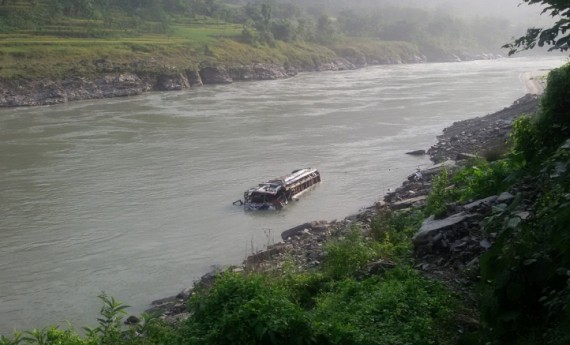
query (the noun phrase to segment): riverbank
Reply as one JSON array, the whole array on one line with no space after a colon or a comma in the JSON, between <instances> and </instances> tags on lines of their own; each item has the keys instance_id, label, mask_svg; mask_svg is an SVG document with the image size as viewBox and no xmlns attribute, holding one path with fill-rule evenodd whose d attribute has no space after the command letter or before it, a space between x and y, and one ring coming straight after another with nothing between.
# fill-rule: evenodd
<instances>
[{"instance_id":1,"label":"riverbank","mask_svg":"<svg viewBox=\"0 0 570 345\"><path fill-rule=\"evenodd\" d=\"M78 61L70 61L66 69L48 77L38 71L30 72L29 77L0 78L0 107L13 107L51 105L83 100L133 96L155 91L177 91L191 89L206 85L227 84L235 82L272 80L292 77L302 72L338 71L355 69L378 65L436 62L453 62L495 59L502 56L489 53L472 54L464 53L443 53L439 56L426 57L414 45L404 42L370 42L365 45L361 42L355 42L330 48L322 46L315 47L297 44L283 44L272 52L258 51L233 42L239 51L235 54L249 56L241 61L232 61L236 56L205 60L197 62L195 57L189 56L185 60L146 56L134 58L128 62L111 58L85 59ZM44 66L43 70L62 69L60 62L57 66ZM32 58L26 65L37 65ZM267 60L271 62L259 62Z\"/></svg>"},{"instance_id":2,"label":"riverbank","mask_svg":"<svg viewBox=\"0 0 570 345\"><path fill-rule=\"evenodd\" d=\"M322 220L305 223L287 230L281 234L282 242L270 245L264 250L250 255L241 265L227 268L235 272L263 272L281 275L285 266L293 264L300 271L317 269L321 266L325 255L323 244L332 239L344 237L355 227L359 228L364 236L371 237L372 222L378 215L423 206L431 189L432 178L442 171L443 167L451 169L474 156L487 152L496 151L498 142L504 149L504 141L512 126L513 120L522 114L530 114L536 111L538 104L538 95L527 94L509 107L495 113L455 123L446 129L435 144L427 151L432 161L438 164L421 171L422 181L414 180L415 175L411 170L409 179L394 191L385 195L383 199L357 213L339 221L330 221ZM484 202L477 202L458 208L458 212L468 212L469 215L457 216L449 222L432 226L429 235L416 236L414 240L416 257L416 268L428 275L443 281L455 291L464 294L469 301L469 287L472 283L464 273L466 269L473 269L478 262L478 257L492 244L492 239L484 237L479 228L478 223L489 208L496 203L511 200L508 193ZM153 301L149 311L160 313L164 319L174 322L187 318L186 303L192 292L194 287L188 287L175 296ZM371 264L364 268L362 274L366 276L373 272L393 267L394 262L380 261ZM215 279L218 269L206 274L197 282L195 286L210 286ZM477 328L477 321L467 315L463 315L465 328ZM445 241L442 230L460 227L461 231L455 231L453 236L445 235Z\"/></svg>"}]
</instances>

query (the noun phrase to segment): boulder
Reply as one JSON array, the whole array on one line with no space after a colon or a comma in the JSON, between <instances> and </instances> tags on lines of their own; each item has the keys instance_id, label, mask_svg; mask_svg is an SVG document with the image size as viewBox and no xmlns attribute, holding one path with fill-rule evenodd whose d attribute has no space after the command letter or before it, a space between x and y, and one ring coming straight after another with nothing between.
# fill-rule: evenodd
<instances>
[{"instance_id":1,"label":"boulder","mask_svg":"<svg viewBox=\"0 0 570 345\"><path fill-rule=\"evenodd\" d=\"M140 321L140 320L137 316L131 315L124 321L124 324L129 325L134 325L139 323Z\"/></svg>"},{"instance_id":2,"label":"boulder","mask_svg":"<svg viewBox=\"0 0 570 345\"><path fill-rule=\"evenodd\" d=\"M328 229L328 221L312 221L314 222L305 223L282 232L281 237L284 241L296 236L299 236L306 232L305 230L309 231L309 232L313 231L319 233L326 232Z\"/></svg>"},{"instance_id":3,"label":"boulder","mask_svg":"<svg viewBox=\"0 0 570 345\"><path fill-rule=\"evenodd\" d=\"M199 73L197 70L187 70L186 72L186 76L189 83L191 87L198 87L203 85L203 83Z\"/></svg>"},{"instance_id":4,"label":"boulder","mask_svg":"<svg viewBox=\"0 0 570 345\"><path fill-rule=\"evenodd\" d=\"M272 246L269 246L266 250L256 253L252 255L248 256L245 262L246 265L250 265L268 260L275 256L284 252L286 248L283 243L279 243Z\"/></svg>"},{"instance_id":5,"label":"boulder","mask_svg":"<svg viewBox=\"0 0 570 345\"><path fill-rule=\"evenodd\" d=\"M306 229L310 229L311 227L310 223L305 223L289 229L283 232L282 231L281 237L284 241L291 237L299 235Z\"/></svg>"},{"instance_id":6,"label":"boulder","mask_svg":"<svg viewBox=\"0 0 570 345\"><path fill-rule=\"evenodd\" d=\"M471 203L461 206L463 210L470 212L477 208L479 208L485 206L489 207L497 201L498 197L499 196L492 196L486 198L471 202Z\"/></svg>"},{"instance_id":7,"label":"boulder","mask_svg":"<svg viewBox=\"0 0 570 345\"><path fill-rule=\"evenodd\" d=\"M383 275L387 271L393 269L397 267L396 263L386 260L381 260L369 263L365 266L356 272L356 278L360 280L367 278L373 275Z\"/></svg>"},{"instance_id":8,"label":"boulder","mask_svg":"<svg viewBox=\"0 0 570 345\"><path fill-rule=\"evenodd\" d=\"M507 204L514 200L515 197L511 194L507 192L504 192L500 194L496 200L497 203L507 203Z\"/></svg>"},{"instance_id":9,"label":"boulder","mask_svg":"<svg viewBox=\"0 0 570 345\"><path fill-rule=\"evenodd\" d=\"M188 80L184 74L179 73L170 75L167 74L159 75L154 89L158 91L166 91L181 90L190 88L190 84Z\"/></svg>"},{"instance_id":10,"label":"boulder","mask_svg":"<svg viewBox=\"0 0 570 345\"><path fill-rule=\"evenodd\" d=\"M430 179L434 176L437 175L442 172L444 168L447 169L452 169L456 167L456 165L455 161L451 160L447 160L447 161L433 165L433 166L427 169L423 170L420 171L421 175L426 179Z\"/></svg>"},{"instance_id":11,"label":"boulder","mask_svg":"<svg viewBox=\"0 0 570 345\"><path fill-rule=\"evenodd\" d=\"M227 70L223 67L205 67L198 71L203 84L229 84L233 82L233 80Z\"/></svg>"},{"instance_id":12,"label":"boulder","mask_svg":"<svg viewBox=\"0 0 570 345\"><path fill-rule=\"evenodd\" d=\"M427 199L427 195L423 195L414 198L398 201L391 204L390 203L390 208L393 210L399 210L411 207L418 204L423 202Z\"/></svg>"},{"instance_id":13,"label":"boulder","mask_svg":"<svg viewBox=\"0 0 570 345\"><path fill-rule=\"evenodd\" d=\"M456 160L458 161L465 160L476 159L478 156L474 154L466 153L458 153L456 156Z\"/></svg>"},{"instance_id":14,"label":"boulder","mask_svg":"<svg viewBox=\"0 0 570 345\"><path fill-rule=\"evenodd\" d=\"M444 219L438 220L434 219L434 216L431 216L423 222L421 227L412 239L415 245L420 245L425 243L429 243L434 238L442 231L448 230L454 226L467 220L475 216L471 215L462 212Z\"/></svg>"},{"instance_id":15,"label":"boulder","mask_svg":"<svg viewBox=\"0 0 570 345\"><path fill-rule=\"evenodd\" d=\"M405 153L409 155L419 156L424 155L426 154L426 150L417 150L413 151L407 152Z\"/></svg>"},{"instance_id":16,"label":"boulder","mask_svg":"<svg viewBox=\"0 0 570 345\"><path fill-rule=\"evenodd\" d=\"M286 78L290 76L290 72L287 71L284 66L275 64L255 64L253 65L239 66L228 68L228 72L231 78L235 81L269 80L273 80L277 79Z\"/></svg>"}]
</instances>

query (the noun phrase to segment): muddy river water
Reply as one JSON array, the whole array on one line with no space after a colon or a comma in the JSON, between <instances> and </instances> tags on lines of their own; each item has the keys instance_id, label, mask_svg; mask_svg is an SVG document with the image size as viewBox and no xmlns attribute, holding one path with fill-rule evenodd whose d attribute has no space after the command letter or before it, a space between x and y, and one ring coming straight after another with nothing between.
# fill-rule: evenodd
<instances>
[{"instance_id":1,"label":"muddy river water","mask_svg":"<svg viewBox=\"0 0 570 345\"><path fill-rule=\"evenodd\" d=\"M153 299L174 295L215 265L238 264L251 252L280 239L280 232L305 221L341 219L371 204L418 167L430 165L428 159L405 155L406 151L429 148L443 128L458 120L483 115L504 108L526 92L519 78L522 72L554 68L565 62L560 56L454 63L384 66L339 72L305 73L291 79L205 87L181 92L151 93L137 97L79 102L64 105L0 110L0 334L10 333L13 328L28 329L71 320L77 327L94 324L100 304L97 295L103 291L131 305L131 313L142 312ZM232 204L251 186L302 167L317 167L325 182L280 212L247 213Z\"/></svg>"}]
</instances>

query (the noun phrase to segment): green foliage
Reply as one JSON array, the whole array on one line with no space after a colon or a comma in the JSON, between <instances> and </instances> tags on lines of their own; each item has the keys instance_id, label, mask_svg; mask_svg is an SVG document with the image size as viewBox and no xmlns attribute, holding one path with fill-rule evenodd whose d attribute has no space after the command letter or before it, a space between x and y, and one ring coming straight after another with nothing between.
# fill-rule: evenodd
<instances>
[{"instance_id":1,"label":"green foliage","mask_svg":"<svg viewBox=\"0 0 570 345\"><path fill-rule=\"evenodd\" d=\"M518 197L509 207L501 206L494 207L494 214L486 220L485 232L495 234L496 240L493 247L481 257L481 272L484 293L482 307L482 315L492 339L511 344L532 344L536 343L565 344L570 340L570 255L567 250L570 246L570 234L568 227L570 220L570 143L566 143L549 156L536 156L535 160L541 159L540 164L535 162L540 169L534 179L540 193L534 205L534 217L525 220L516 210Z\"/></svg>"},{"instance_id":2,"label":"green foliage","mask_svg":"<svg viewBox=\"0 0 570 345\"><path fill-rule=\"evenodd\" d=\"M455 197L458 201L463 202L476 199L483 198L508 190L512 183L508 178L513 174L513 167L511 161L506 159L493 162L490 163L483 159L476 159L467 166L456 173L452 180L455 185Z\"/></svg>"},{"instance_id":3,"label":"green foliage","mask_svg":"<svg viewBox=\"0 0 570 345\"><path fill-rule=\"evenodd\" d=\"M441 172L432 179L432 187L426 201L426 206L424 210L426 215L434 215L438 217L446 213L447 209L447 200L451 194L448 188L449 184L449 177L447 168L444 166Z\"/></svg>"},{"instance_id":4,"label":"green foliage","mask_svg":"<svg viewBox=\"0 0 570 345\"><path fill-rule=\"evenodd\" d=\"M326 339L329 344L435 344L451 344L453 339L439 339L437 332L449 324L454 306L454 300L444 288L438 284L422 278L416 271L409 269L397 270L387 273L384 278L372 278L361 282L346 280L335 283L329 292L323 293L318 299L317 305L312 313L315 330L319 339Z\"/></svg>"},{"instance_id":5,"label":"green foliage","mask_svg":"<svg viewBox=\"0 0 570 345\"><path fill-rule=\"evenodd\" d=\"M547 87L541 101L541 108L539 117L536 124L539 138L545 149L551 152L558 148L570 135L570 63L551 71L548 76L547 83Z\"/></svg>"},{"instance_id":6,"label":"green foliage","mask_svg":"<svg viewBox=\"0 0 570 345\"><path fill-rule=\"evenodd\" d=\"M521 167L527 166L532 167L540 165L543 160L554 152L566 139L570 137L570 63L559 68L552 70L548 77L547 87L541 101L541 105L537 118L533 120L529 117L521 117L514 122L513 131L511 138L513 145L513 162Z\"/></svg>"},{"instance_id":7,"label":"green foliage","mask_svg":"<svg viewBox=\"0 0 570 345\"><path fill-rule=\"evenodd\" d=\"M513 122L513 130L510 137L514 148L512 150L513 154L512 161L522 168L534 160L537 156L541 147L539 144L537 129L531 118L527 116L522 116Z\"/></svg>"},{"instance_id":8,"label":"green foliage","mask_svg":"<svg viewBox=\"0 0 570 345\"><path fill-rule=\"evenodd\" d=\"M381 211L371 220L371 235L377 243L375 243L376 250L379 256L400 262L405 262L412 257L413 249L411 238L418 230L424 218L423 213L418 210L414 210L410 212L401 212Z\"/></svg>"},{"instance_id":9,"label":"green foliage","mask_svg":"<svg viewBox=\"0 0 570 345\"><path fill-rule=\"evenodd\" d=\"M328 286L331 281L330 277L320 272L287 272L278 282L287 293L291 300L305 310L309 310L313 309L316 303L316 297L324 291L328 291Z\"/></svg>"},{"instance_id":10,"label":"green foliage","mask_svg":"<svg viewBox=\"0 0 570 345\"><path fill-rule=\"evenodd\" d=\"M335 279L339 279L353 275L356 271L367 263L379 257L379 247L377 242L371 241L363 237L358 228L353 228L344 238L330 240L324 246L325 254L323 265L325 273Z\"/></svg>"},{"instance_id":11,"label":"green foliage","mask_svg":"<svg viewBox=\"0 0 570 345\"><path fill-rule=\"evenodd\" d=\"M311 333L309 322L306 315L301 308L288 299L287 294L276 285L270 283L267 277L260 275L252 275L244 276L240 274L226 273L219 276L211 290L193 296L189 302L189 309L192 315L185 323L185 338L192 344L301 344L310 343Z\"/></svg>"},{"instance_id":12,"label":"green foliage","mask_svg":"<svg viewBox=\"0 0 570 345\"><path fill-rule=\"evenodd\" d=\"M364 237L360 228L354 226L345 237L330 241L325 246L324 268L314 271L296 271L292 265L286 265L284 273L280 276L224 272L219 275L212 286L197 288L188 303L190 317L175 327L163 323L154 316L143 314L140 323L123 327L121 322L127 306L104 294L99 297L103 303L97 327L88 329L86 337L82 338L72 331L63 331L53 327L23 333L15 333L12 338L0 337L0 345L44 345L125 345L178 344L182 345L205 344L439 344L452 344L454 327L451 321L453 312L456 308L456 299L441 285L426 279L406 265L412 254L410 238L423 218L421 211L395 214L385 211L372 220L370 232L372 238ZM356 273L365 265L378 257L398 263L398 268L388 269L382 273L365 276Z\"/></svg>"},{"instance_id":13,"label":"green foliage","mask_svg":"<svg viewBox=\"0 0 570 345\"><path fill-rule=\"evenodd\" d=\"M103 293L97 297L103 302L100 312L102 317L97 319L98 323L98 327L92 328L86 327L85 330L89 338L101 344L118 344L121 339L121 322L123 317L126 313L125 309L130 307L112 297L109 298L105 293Z\"/></svg>"},{"instance_id":14,"label":"green foliage","mask_svg":"<svg viewBox=\"0 0 570 345\"><path fill-rule=\"evenodd\" d=\"M165 324L155 316L143 313L140 322L125 329L121 322L127 306L103 293L98 297L103 303L100 312L101 317L97 319L99 325L93 328L85 327L85 338L81 337L69 324L69 330L62 330L56 326L52 326L25 332L19 332L15 331L12 337L0 336L0 345L110 345L114 344L129 345L175 344L180 342L179 335L174 328Z\"/></svg>"},{"instance_id":15,"label":"green foliage","mask_svg":"<svg viewBox=\"0 0 570 345\"><path fill-rule=\"evenodd\" d=\"M565 51L569 49L570 43L570 34L565 33L570 30L570 3L565 0L522 0L529 5L540 4L543 8L542 13L547 13L551 16L557 19L554 25L549 28L529 28L526 35L515 40L514 42L504 45L504 48L509 48L509 56L523 50L533 49L537 44L539 47L550 46L549 51L556 50Z\"/></svg>"}]
</instances>

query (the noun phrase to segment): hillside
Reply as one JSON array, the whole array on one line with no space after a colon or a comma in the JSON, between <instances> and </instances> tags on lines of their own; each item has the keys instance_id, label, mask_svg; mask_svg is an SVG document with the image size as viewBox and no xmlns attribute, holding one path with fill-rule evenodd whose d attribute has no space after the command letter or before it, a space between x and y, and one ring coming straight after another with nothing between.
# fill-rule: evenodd
<instances>
[{"instance_id":1,"label":"hillside","mask_svg":"<svg viewBox=\"0 0 570 345\"><path fill-rule=\"evenodd\" d=\"M178 90L206 84L281 78L293 75L300 71L313 71L351 69L377 64L413 63L431 61L453 61L492 58L494 54L484 54L490 45L469 38L468 25L456 20L452 26L437 24L449 21L448 17L429 17L424 25L433 27L428 37L423 36L424 29L393 20L400 18L423 18L426 14L417 10L391 9L393 16L364 18L364 13L347 13L331 16L310 17L302 8L280 5L238 5L208 1L157 2L153 1L122 1L111 3L99 0L81 2L45 0L41 1L9 0L0 4L0 84L3 90L0 94L0 106L14 106L52 104L75 100L133 95L152 90ZM380 33L373 30L373 26L354 26L357 22L368 23L372 20L387 23ZM466 31L464 39L457 40L457 32Z\"/></svg>"}]
</instances>

